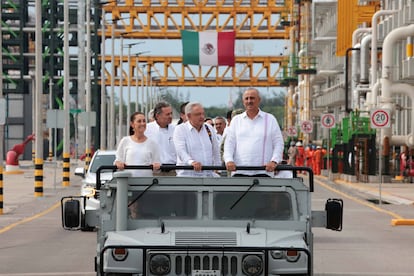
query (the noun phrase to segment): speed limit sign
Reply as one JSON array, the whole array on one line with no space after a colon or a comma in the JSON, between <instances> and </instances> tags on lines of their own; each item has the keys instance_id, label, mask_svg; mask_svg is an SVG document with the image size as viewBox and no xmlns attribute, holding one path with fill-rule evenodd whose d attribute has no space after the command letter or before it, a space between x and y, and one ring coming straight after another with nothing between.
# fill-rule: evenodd
<instances>
[{"instance_id":1,"label":"speed limit sign","mask_svg":"<svg viewBox=\"0 0 414 276\"><path fill-rule=\"evenodd\" d=\"M386 109L372 109L371 112L371 118L370 116L371 126L373 128L386 128L390 127L391 123L390 114L391 114L390 110Z\"/></svg>"},{"instance_id":2,"label":"speed limit sign","mask_svg":"<svg viewBox=\"0 0 414 276\"><path fill-rule=\"evenodd\" d=\"M335 123L335 118L333 114L327 113L329 114L323 114L321 118L321 124L322 128L330 128L334 127Z\"/></svg>"}]
</instances>

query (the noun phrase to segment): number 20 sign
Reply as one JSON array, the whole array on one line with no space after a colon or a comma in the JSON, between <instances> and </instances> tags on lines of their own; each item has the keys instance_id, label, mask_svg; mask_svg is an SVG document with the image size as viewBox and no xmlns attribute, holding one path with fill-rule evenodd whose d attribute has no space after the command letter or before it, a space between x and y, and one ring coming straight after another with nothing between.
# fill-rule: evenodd
<instances>
[{"instance_id":1,"label":"number 20 sign","mask_svg":"<svg viewBox=\"0 0 414 276\"><path fill-rule=\"evenodd\" d=\"M391 122L390 124L391 118L391 114L390 110L386 109L372 109L371 112L371 127L374 128L387 128L391 126Z\"/></svg>"}]
</instances>

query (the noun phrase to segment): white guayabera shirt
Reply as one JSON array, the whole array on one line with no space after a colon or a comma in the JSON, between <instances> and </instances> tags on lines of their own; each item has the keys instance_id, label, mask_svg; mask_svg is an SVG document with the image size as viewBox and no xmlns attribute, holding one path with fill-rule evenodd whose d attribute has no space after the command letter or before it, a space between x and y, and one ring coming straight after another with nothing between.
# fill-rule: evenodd
<instances>
[{"instance_id":1,"label":"white guayabera shirt","mask_svg":"<svg viewBox=\"0 0 414 276\"><path fill-rule=\"evenodd\" d=\"M230 125L227 129L224 145L224 151L223 158L225 163L233 161L237 166L263 166L269 162L274 161L280 164L283 159L283 155L284 143L282 134L278 123L275 117L268 113L259 110L259 112L255 118L251 119L247 116L246 112L235 116L232 120ZM262 174L267 174L272 177L275 175L271 172L262 171L237 171L232 174L238 173L247 175Z\"/></svg>"},{"instance_id":2,"label":"white guayabera shirt","mask_svg":"<svg viewBox=\"0 0 414 276\"><path fill-rule=\"evenodd\" d=\"M205 123L199 131L192 126L190 122L187 122L176 126L174 133L174 138L173 138L177 154L177 165L183 165L187 166L192 164L195 160L205 166L220 166L221 162L219 146L215 131L213 130L212 126ZM196 172L193 170L177 170L177 176L211 176L213 177L218 176L212 171L204 170L200 172Z\"/></svg>"}]
</instances>

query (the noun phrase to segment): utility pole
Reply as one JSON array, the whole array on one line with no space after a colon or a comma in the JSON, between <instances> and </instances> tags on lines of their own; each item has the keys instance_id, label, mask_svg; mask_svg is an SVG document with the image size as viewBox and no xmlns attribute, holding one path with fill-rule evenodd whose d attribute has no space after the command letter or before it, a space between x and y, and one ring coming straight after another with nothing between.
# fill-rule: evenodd
<instances>
[{"instance_id":1,"label":"utility pole","mask_svg":"<svg viewBox=\"0 0 414 276\"><path fill-rule=\"evenodd\" d=\"M107 134L106 130L107 126L107 101L106 97L105 74L105 23L106 25L105 16L105 12L106 11L102 10L102 25L101 23L102 28L101 57L101 105L100 128L100 149L104 149L103 150L107 148Z\"/></svg>"},{"instance_id":2,"label":"utility pole","mask_svg":"<svg viewBox=\"0 0 414 276\"><path fill-rule=\"evenodd\" d=\"M87 88L86 80L86 76L91 74L86 67L86 53L90 51L90 49L86 47L86 52L85 49L85 41L90 41L90 37L85 37L85 14L86 8L85 1L78 1L78 8L77 13L78 17L77 19L78 47L78 53L77 76L78 80L77 85L77 109L81 112L85 110L85 106L87 103L85 92ZM75 156L78 156L78 153L82 153L86 152L87 148L83 141L86 140L86 127L84 128L80 128L76 131L75 136L75 149L76 153ZM78 120L79 116L74 114L73 118Z\"/></svg>"},{"instance_id":3,"label":"utility pole","mask_svg":"<svg viewBox=\"0 0 414 276\"><path fill-rule=\"evenodd\" d=\"M62 179L62 186L70 186L70 123L70 116L69 93L69 56L69 5L68 1L64 1L64 67L63 65L64 74L63 93L65 125L63 133L64 144L63 149L63 161L62 168L63 166ZM41 79L38 80L41 82Z\"/></svg>"},{"instance_id":4,"label":"utility pole","mask_svg":"<svg viewBox=\"0 0 414 276\"><path fill-rule=\"evenodd\" d=\"M124 135L128 136L129 134L129 122L131 114L131 80L133 76L133 74L129 75L128 76L127 83L128 87L127 100L127 109L126 128L126 134ZM131 62L131 48L132 46L141 44L144 42L135 42L137 43L132 43L125 45L127 48L128 46L128 66L129 70L127 71L130 73L134 71L129 69L133 68L132 67ZM138 105L138 101L137 99L136 105ZM137 71L137 77L138 75L138 69ZM122 47L124 47L125 46L123 44ZM138 79L136 81L138 84ZM137 58L138 60L138 56L137 54ZM137 65L138 67L138 63L137 61Z\"/></svg>"},{"instance_id":5,"label":"utility pole","mask_svg":"<svg viewBox=\"0 0 414 276\"><path fill-rule=\"evenodd\" d=\"M122 133L123 123L123 38L121 35L120 42L120 56L119 73L120 71L119 81L120 85L119 86L120 91L119 96L119 101L118 120L119 120L118 125L118 140L116 141L120 141L123 135Z\"/></svg>"},{"instance_id":6,"label":"utility pole","mask_svg":"<svg viewBox=\"0 0 414 276\"><path fill-rule=\"evenodd\" d=\"M114 130L115 124L115 98L114 100L115 94L115 23L114 21L111 27L111 80L110 101L109 121L108 128L108 134L109 138L108 149L112 150L113 148L114 150L115 142L115 128Z\"/></svg>"},{"instance_id":7,"label":"utility pole","mask_svg":"<svg viewBox=\"0 0 414 276\"><path fill-rule=\"evenodd\" d=\"M43 69L42 46L42 32L41 28L42 24L42 5L41 0L36 0L35 3L36 16L35 31L35 85L36 89L32 92L35 93L35 115L36 119L35 132L35 174L34 195L37 197L43 197L43 143L42 124L43 120L41 119L42 109L42 105L43 83L42 79Z\"/></svg>"},{"instance_id":8,"label":"utility pole","mask_svg":"<svg viewBox=\"0 0 414 276\"><path fill-rule=\"evenodd\" d=\"M88 115L91 111L91 74L90 76L91 68L91 23L90 13L91 11L91 0L86 0L86 35L87 39L86 46L86 73L87 71L86 78L86 103L85 109ZM85 128L85 152L86 156L85 161L86 167L88 167L91 159L91 126L88 124Z\"/></svg>"},{"instance_id":9,"label":"utility pole","mask_svg":"<svg viewBox=\"0 0 414 276\"><path fill-rule=\"evenodd\" d=\"M3 165L4 159L3 161L4 151L4 123L6 123L1 121L1 120L2 115L4 115L4 121L5 121L5 101L3 95L3 77L1 74L0 79L0 112L4 112L4 113L0 115L0 215L4 214L3 213ZM1 48L0 57L0 72L3 72L3 54L2 47ZM2 1L0 1L0 22L2 22ZM2 46L2 27L0 23L0 47L1 45ZM2 104L3 106L4 104L4 110L3 108Z\"/></svg>"}]
</instances>

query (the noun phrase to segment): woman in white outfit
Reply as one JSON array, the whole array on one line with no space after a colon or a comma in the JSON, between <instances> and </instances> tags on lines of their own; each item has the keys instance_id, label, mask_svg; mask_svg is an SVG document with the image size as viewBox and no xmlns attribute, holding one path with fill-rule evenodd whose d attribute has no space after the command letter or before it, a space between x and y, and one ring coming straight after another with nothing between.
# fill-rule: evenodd
<instances>
[{"instance_id":1,"label":"woman in white outfit","mask_svg":"<svg viewBox=\"0 0 414 276\"><path fill-rule=\"evenodd\" d=\"M160 170L160 155L158 146L155 142L144 135L146 128L146 119L144 114L140 112L136 112L131 115L130 122L130 135L122 138L119 143L117 149L115 162L114 163L118 169L122 170L129 165L152 165L154 170ZM131 170L132 176L149 177L153 176L153 170Z\"/></svg>"}]
</instances>

